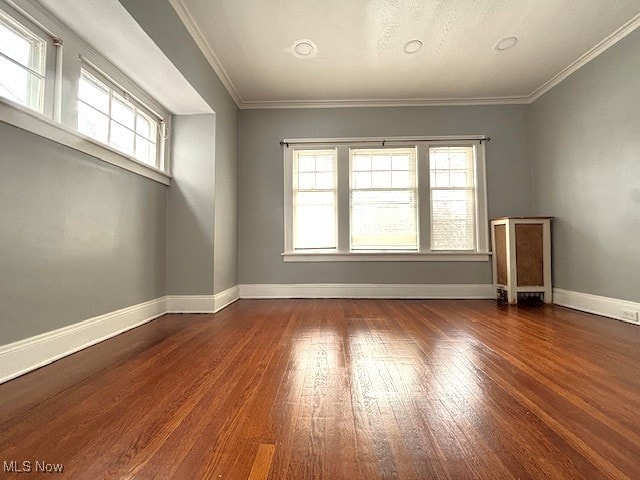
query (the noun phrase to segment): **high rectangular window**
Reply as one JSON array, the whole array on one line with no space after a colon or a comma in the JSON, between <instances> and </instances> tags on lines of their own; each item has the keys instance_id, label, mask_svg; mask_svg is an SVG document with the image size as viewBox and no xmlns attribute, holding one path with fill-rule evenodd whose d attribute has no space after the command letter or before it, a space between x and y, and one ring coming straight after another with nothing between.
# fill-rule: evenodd
<instances>
[{"instance_id":1,"label":"high rectangular window","mask_svg":"<svg viewBox=\"0 0 640 480\"><path fill-rule=\"evenodd\" d=\"M389 149L382 148L374 149L365 149L359 148L350 150L350 250L418 250L417 210L416 147Z\"/></svg>"},{"instance_id":2,"label":"high rectangular window","mask_svg":"<svg viewBox=\"0 0 640 480\"><path fill-rule=\"evenodd\" d=\"M0 13L0 96L42 113L44 108L46 41L15 21Z\"/></svg>"},{"instance_id":3,"label":"high rectangular window","mask_svg":"<svg viewBox=\"0 0 640 480\"><path fill-rule=\"evenodd\" d=\"M158 147L160 131L160 120L147 108L135 100L126 92L112 84L94 72L82 66L78 94L78 131L133 157L142 162L159 169Z\"/></svg>"},{"instance_id":4,"label":"high rectangular window","mask_svg":"<svg viewBox=\"0 0 640 480\"><path fill-rule=\"evenodd\" d=\"M326 249L337 249L337 188L336 177L337 155L336 149L307 150L303 149L297 149L293 151L292 180L293 230L293 250Z\"/></svg>"}]
</instances>

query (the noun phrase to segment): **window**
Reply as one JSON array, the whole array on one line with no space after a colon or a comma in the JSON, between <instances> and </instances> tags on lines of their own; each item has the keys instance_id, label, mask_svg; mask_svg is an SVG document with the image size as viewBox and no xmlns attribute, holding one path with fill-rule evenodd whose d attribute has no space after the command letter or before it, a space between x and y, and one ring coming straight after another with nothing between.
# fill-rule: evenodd
<instances>
[{"instance_id":1,"label":"window","mask_svg":"<svg viewBox=\"0 0 640 480\"><path fill-rule=\"evenodd\" d=\"M82 66L78 92L78 131L133 157L148 165L159 168L158 141L160 130L160 120L150 110L135 100L125 91L117 87L85 67Z\"/></svg>"},{"instance_id":2,"label":"window","mask_svg":"<svg viewBox=\"0 0 640 480\"><path fill-rule=\"evenodd\" d=\"M46 42L16 22L0 12L0 95L12 101L42 113L44 109L45 73Z\"/></svg>"},{"instance_id":3,"label":"window","mask_svg":"<svg viewBox=\"0 0 640 480\"><path fill-rule=\"evenodd\" d=\"M294 151L293 172L293 246L294 250L317 249L337 249L337 240L336 209L337 205L336 190L336 150L298 150Z\"/></svg>"},{"instance_id":4,"label":"window","mask_svg":"<svg viewBox=\"0 0 640 480\"><path fill-rule=\"evenodd\" d=\"M399 149L350 149L351 163L350 201L351 241L351 250L416 250L418 246L417 211L416 147Z\"/></svg>"},{"instance_id":5,"label":"window","mask_svg":"<svg viewBox=\"0 0 640 480\"><path fill-rule=\"evenodd\" d=\"M283 140L285 163L285 246L283 256L285 261L434 261L489 261L484 154L484 138L423 137L418 139L371 139Z\"/></svg>"},{"instance_id":6,"label":"window","mask_svg":"<svg viewBox=\"0 0 640 480\"><path fill-rule=\"evenodd\" d=\"M475 146L429 147L431 222L431 250L450 250L473 251L475 247L476 218L474 161L475 155Z\"/></svg>"}]
</instances>

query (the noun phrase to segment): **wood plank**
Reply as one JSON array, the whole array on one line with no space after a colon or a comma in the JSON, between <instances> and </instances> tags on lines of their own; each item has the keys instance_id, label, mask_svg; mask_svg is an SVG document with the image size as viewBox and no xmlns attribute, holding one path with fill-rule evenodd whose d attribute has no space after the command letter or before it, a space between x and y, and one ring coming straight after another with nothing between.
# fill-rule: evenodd
<instances>
[{"instance_id":1,"label":"wood plank","mask_svg":"<svg viewBox=\"0 0 640 480\"><path fill-rule=\"evenodd\" d=\"M268 476L272 460L275 450L275 444L260 444L251 470L249 475L248 480L266 480Z\"/></svg>"},{"instance_id":2,"label":"wood plank","mask_svg":"<svg viewBox=\"0 0 640 480\"><path fill-rule=\"evenodd\" d=\"M241 300L215 315L169 315L0 386L0 460L40 460L64 464L68 478L249 478L272 479L495 479L640 479L640 422L640 372L637 367L640 331L636 326L551 305L507 307L490 300Z\"/></svg>"}]
</instances>

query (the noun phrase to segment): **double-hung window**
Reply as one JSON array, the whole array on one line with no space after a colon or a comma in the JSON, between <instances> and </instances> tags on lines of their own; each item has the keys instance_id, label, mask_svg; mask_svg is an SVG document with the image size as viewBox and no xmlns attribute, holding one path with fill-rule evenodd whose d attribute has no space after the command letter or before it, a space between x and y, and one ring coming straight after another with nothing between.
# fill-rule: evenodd
<instances>
[{"instance_id":1,"label":"double-hung window","mask_svg":"<svg viewBox=\"0 0 640 480\"><path fill-rule=\"evenodd\" d=\"M162 120L147 107L135 99L131 95L88 67L82 66L78 92L78 131L118 150L146 164L156 168L161 168L159 150L158 146L161 133L161 124Z\"/></svg>"},{"instance_id":2,"label":"double-hung window","mask_svg":"<svg viewBox=\"0 0 640 480\"><path fill-rule=\"evenodd\" d=\"M285 246L283 255L285 261L352 261L403 260L488 261L488 235L483 137L465 138L424 137L417 139L322 139L321 147L315 148L313 140L284 140L285 174Z\"/></svg>"},{"instance_id":3,"label":"double-hung window","mask_svg":"<svg viewBox=\"0 0 640 480\"><path fill-rule=\"evenodd\" d=\"M46 56L47 42L42 38L0 11L0 96L41 113L44 111Z\"/></svg>"},{"instance_id":4,"label":"double-hung window","mask_svg":"<svg viewBox=\"0 0 640 480\"><path fill-rule=\"evenodd\" d=\"M292 177L293 233L293 249L298 250L335 250L337 246L337 192L336 175L337 153L335 148L331 149L312 150L298 149L294 152Z\"/></svg>"},{"instance_id":5,"label":"double-hung window","mask_svg":"<svg viewBox=\"0 0 640 480\"><path fill-rule=\"evenodd\" d=\"M350 250L416 250L418 246L417 213L418 191L417 193L416 170L417 155L415 147L395 149L370 149L358 148L350 149Z\"/></svg>"}]
</instances>

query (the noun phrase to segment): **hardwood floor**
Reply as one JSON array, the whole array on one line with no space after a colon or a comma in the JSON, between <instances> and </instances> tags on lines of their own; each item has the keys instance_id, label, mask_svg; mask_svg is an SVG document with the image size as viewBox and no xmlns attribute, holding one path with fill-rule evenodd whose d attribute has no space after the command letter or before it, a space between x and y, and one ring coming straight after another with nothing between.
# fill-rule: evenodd
<instances>
[{"instance_id":1,"label":"hardwood floor","mask_svg":"<svg viewBox=\"0 0 640 480\"><path fill-rule=\"evenodd\" d=\"M64 464L64 476L76 479L114 478L301 479L640 479L640 327L552 306L501 306L492 301L402 300L241 300L216 315L169 315L0 386L0 462L40 461Z\"/></svg>"}]
</instances>

